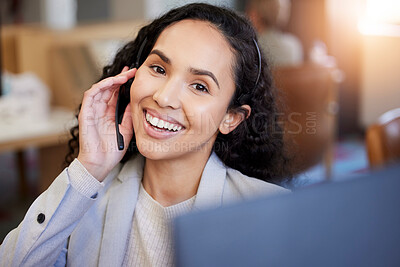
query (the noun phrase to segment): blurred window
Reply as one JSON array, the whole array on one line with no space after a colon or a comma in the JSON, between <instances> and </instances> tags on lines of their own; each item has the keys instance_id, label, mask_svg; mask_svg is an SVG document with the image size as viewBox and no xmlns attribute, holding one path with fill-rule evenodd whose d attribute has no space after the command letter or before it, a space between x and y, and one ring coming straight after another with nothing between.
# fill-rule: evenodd
<instances>
[{"instance_id":1,"label":"blurred window","mask_svg":"<svg viewBox=\"0 0 400 267\"><path fill-rule=\"evenodd\" d=\"M360 20L359 27L360 32L366 35L381 35L396 36L400 36L400 0L366 0L365 11L362 19Z\"/></svg>"}]
</instances>

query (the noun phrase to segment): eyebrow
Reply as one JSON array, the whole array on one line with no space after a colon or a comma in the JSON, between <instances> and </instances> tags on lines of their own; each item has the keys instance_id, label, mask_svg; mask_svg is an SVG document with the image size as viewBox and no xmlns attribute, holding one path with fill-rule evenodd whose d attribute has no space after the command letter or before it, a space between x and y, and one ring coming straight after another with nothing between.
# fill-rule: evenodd
<instances>
[{"instance_id":1,"label":"eyebrow","mask_svg":"<svg viewBox=\"0 0 400 267\"><path fill-rule=\"evenodd\" d=\"M199 75L204 76L202 75L209 76L215 82L219 90L220 88L219 83L215 75L211 72L206 70L193 68L191 68L190 67L189 72L195 75ZM148 54L150 55L154 54L159 56L165 63L170 64L171 62L171 61L162 51L155 49Z\"/></svg>"},{"instance_id":2,"label":"eyebrow","mask_svg":"<svg viewBox=\"0 0 400 267\"><path fill-rule=\"evenodd\" d=\"M164 53L159 50L155 49L156 50L152 50L149 54L150 55L154 54L159 56L161 59L162 60L166 63L169 64L171 63L171 61Z\"/></svg>"}]
</instances>

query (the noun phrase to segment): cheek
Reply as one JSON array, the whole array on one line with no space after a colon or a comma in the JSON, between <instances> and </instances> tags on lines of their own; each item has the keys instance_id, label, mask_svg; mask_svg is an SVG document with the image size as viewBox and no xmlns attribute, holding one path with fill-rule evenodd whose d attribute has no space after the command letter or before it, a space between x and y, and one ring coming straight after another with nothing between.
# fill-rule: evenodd
<instances>
[{"instance_id":1,"label":"cheek","mask_svg":"<svg viewBox=\"0 0 400 267\"><path fill-rule=\"evenodd\" d=\"M146 97L147 96L152 95L151 89L151 80L147 79L146 78L142 73L138 71L130 89L131 103L134 104L140 102L140 100Z\"/></svg>"},{"instance_id":2,"label":"cheek","mask_svg":"<svg viewBox=\"0 0 400 267\"><path fill-rule=\"evenodd\" d=\"M209 101L205 103L203 102L195 103L187 101L187 103L185 112L188 119L194 129L198 132L202 134L214 134L217 130L222 119L224 117L226 108L217 101L213 101L211 104Z\"/></svg>"},{"instance_id":3,"label":"cheek","mask_svg":"<svg viewBox=\"0 0 400 267\"><path fill-rule=\"evenodd\" d=\"M140 86L140 83L135 80L132 84L130 92L130 96L131 104L134 105L134 104L139 102L139 98L140 100L143 96L143 90L139 90Z\"/></svg>"}]
</instances>

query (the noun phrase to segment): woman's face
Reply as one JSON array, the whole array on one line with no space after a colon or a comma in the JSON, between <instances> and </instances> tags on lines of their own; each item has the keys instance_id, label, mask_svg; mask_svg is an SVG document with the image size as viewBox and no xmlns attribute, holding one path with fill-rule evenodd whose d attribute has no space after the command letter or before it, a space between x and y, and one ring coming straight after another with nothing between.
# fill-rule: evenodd
<instances>
[{"instance_id":1,"label":"woman's face","mask_svg":"<svg viewBox=\"0 0 400 267\"><path fill-rule=\"evenodd\" d=\"M141 154L150 159L169 159L183 157L191 153L202 152L209 154L219 130L226 133L233 129L222 128L224 121L233 119L227 113L227 108L235 89L233 70L234 62L234 55L230 46L221 33L208 22L189 20L183 20L168 27L162 32L145 62L138 70L131 88L131 100L133 124L138 148Z\"/></svg>"}]
</instances>

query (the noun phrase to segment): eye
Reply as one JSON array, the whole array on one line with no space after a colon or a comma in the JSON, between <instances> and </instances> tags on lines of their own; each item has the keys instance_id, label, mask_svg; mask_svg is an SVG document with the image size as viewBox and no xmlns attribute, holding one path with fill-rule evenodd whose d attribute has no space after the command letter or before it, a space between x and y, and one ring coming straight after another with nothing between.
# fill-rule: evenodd
<instances>
[{"instance_id":1,"label":"eye","mask_svg":"<svg viewBox=\"0 0 400 267\"><path fill-rule=\"evenodd\" d=\"M155 65L154 66L150 66L151 69L155 72L162 75L165 75L165 71L162 67Z\"/></svg>"},{"instance_id":2,"label":"eye","mask_svg":"<svg viewBox=\"0 0 400 267\"><path fill-rule=\"evenodd\" d=\"M207 93L209 92L208 88L204 85L199 83L196 83L192 85L193 88L198 91Z\"/></svg>"}]
</instances>

